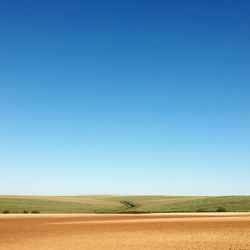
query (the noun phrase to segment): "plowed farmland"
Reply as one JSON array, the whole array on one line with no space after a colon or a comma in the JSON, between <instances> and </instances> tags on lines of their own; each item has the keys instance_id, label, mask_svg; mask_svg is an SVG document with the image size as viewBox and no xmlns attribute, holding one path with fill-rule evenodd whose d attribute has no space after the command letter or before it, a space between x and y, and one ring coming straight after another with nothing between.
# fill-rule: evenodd
<instances>
[{"instance_id":1,"label":"plowed farmland","mask_svg":"<svg viewBox=\"0 0 250 250\"><path fill-rule=\"evenodd\" d=\"M7 214L0 215L0 249L9 250L47 250L51 249L56 250L64 250L79 249L92 250L105 249L109 250L116 249L126 249L130 250L149 249L205 249L203 250L218 249L245 250L250 249L250 213L182 213L162 214L157 214L63 214L51 215L25 214L21 215Z\"/></svg>"}]
</instances>

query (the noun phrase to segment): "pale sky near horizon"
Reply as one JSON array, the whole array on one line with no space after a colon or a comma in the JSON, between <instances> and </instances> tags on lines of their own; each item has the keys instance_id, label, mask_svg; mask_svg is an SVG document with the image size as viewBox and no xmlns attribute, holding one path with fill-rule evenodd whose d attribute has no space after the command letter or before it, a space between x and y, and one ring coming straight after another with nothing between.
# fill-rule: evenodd
<instances>
[{"instance_id":1,"label":"pale sky near horizon","mask_svg":"<svg viewBox=\"0 0 250 250\"><path fill-rule=\"evenodd\" d=\"M2 0L0 4L0 188L0 194L49 194L53 195L110 194L214 195L250 194L250 24L250 2L245 0L157 1L98 1L54 0L34 1Z\"/></svg>"}]
</instances>

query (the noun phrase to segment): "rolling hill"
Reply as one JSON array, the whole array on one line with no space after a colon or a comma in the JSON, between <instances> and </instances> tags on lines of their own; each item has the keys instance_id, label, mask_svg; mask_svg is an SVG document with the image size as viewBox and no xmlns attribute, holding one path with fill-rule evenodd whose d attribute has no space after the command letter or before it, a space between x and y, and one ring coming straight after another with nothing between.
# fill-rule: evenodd
<instances>
[{"instance_id":1,"label":"rolling hill","mask_svg":"<svg viewBox=\"0 0 250 250\"><path fill-rule=\"evenodd\" d=\"M32 211L38 211L41 213L146 213L191 212L201 211L206 212L216 211L220 206L231 212L250 211L250 196L113 196L109 195L95 196L6 196L2 195L0 198L0 213L7 210L11 213L23 213L24 210L31 212Z\"/></svg>"}]
</instances>

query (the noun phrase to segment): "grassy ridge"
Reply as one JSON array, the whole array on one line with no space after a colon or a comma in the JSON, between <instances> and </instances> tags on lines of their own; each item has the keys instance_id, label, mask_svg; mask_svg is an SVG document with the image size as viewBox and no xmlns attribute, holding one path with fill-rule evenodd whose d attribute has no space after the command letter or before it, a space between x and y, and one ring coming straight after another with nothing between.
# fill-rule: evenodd
<instances>
[{"instance_id":1,"label":"grassy ridge","mask_svg":"<svg viewBox=\"0 0 250 250\"><path fill-rule=\"evenodd\" d=\"M7 209L12 213L23 213L24 210L32 211L37 210L41 213L139 213L162 212L195 212L199 209L209 212L214 211L219 207L224 207L228 211L250 211L250 196L223 196L219 197L199 196L0 196L0 213Z\"/></svg>"}]
</instances>

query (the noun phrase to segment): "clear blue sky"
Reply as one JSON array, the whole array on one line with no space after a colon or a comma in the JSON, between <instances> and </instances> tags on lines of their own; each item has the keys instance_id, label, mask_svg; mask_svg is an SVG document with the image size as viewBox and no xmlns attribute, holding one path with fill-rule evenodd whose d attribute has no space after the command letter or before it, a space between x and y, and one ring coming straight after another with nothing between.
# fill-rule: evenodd
<instances>
[{"instance_id":1,"label":"clear blue sky","mask_svg":"<svg viewBox=\"0 0 250 250\"><path fill-rule=\"evenodd\" d=\"M109 1L73 1L53 0L33 1L5 0L0 3L0 194L136 194L205 195L250 194L250 5L248 0L147 1Z\"/></svg>"}]
</instances>

